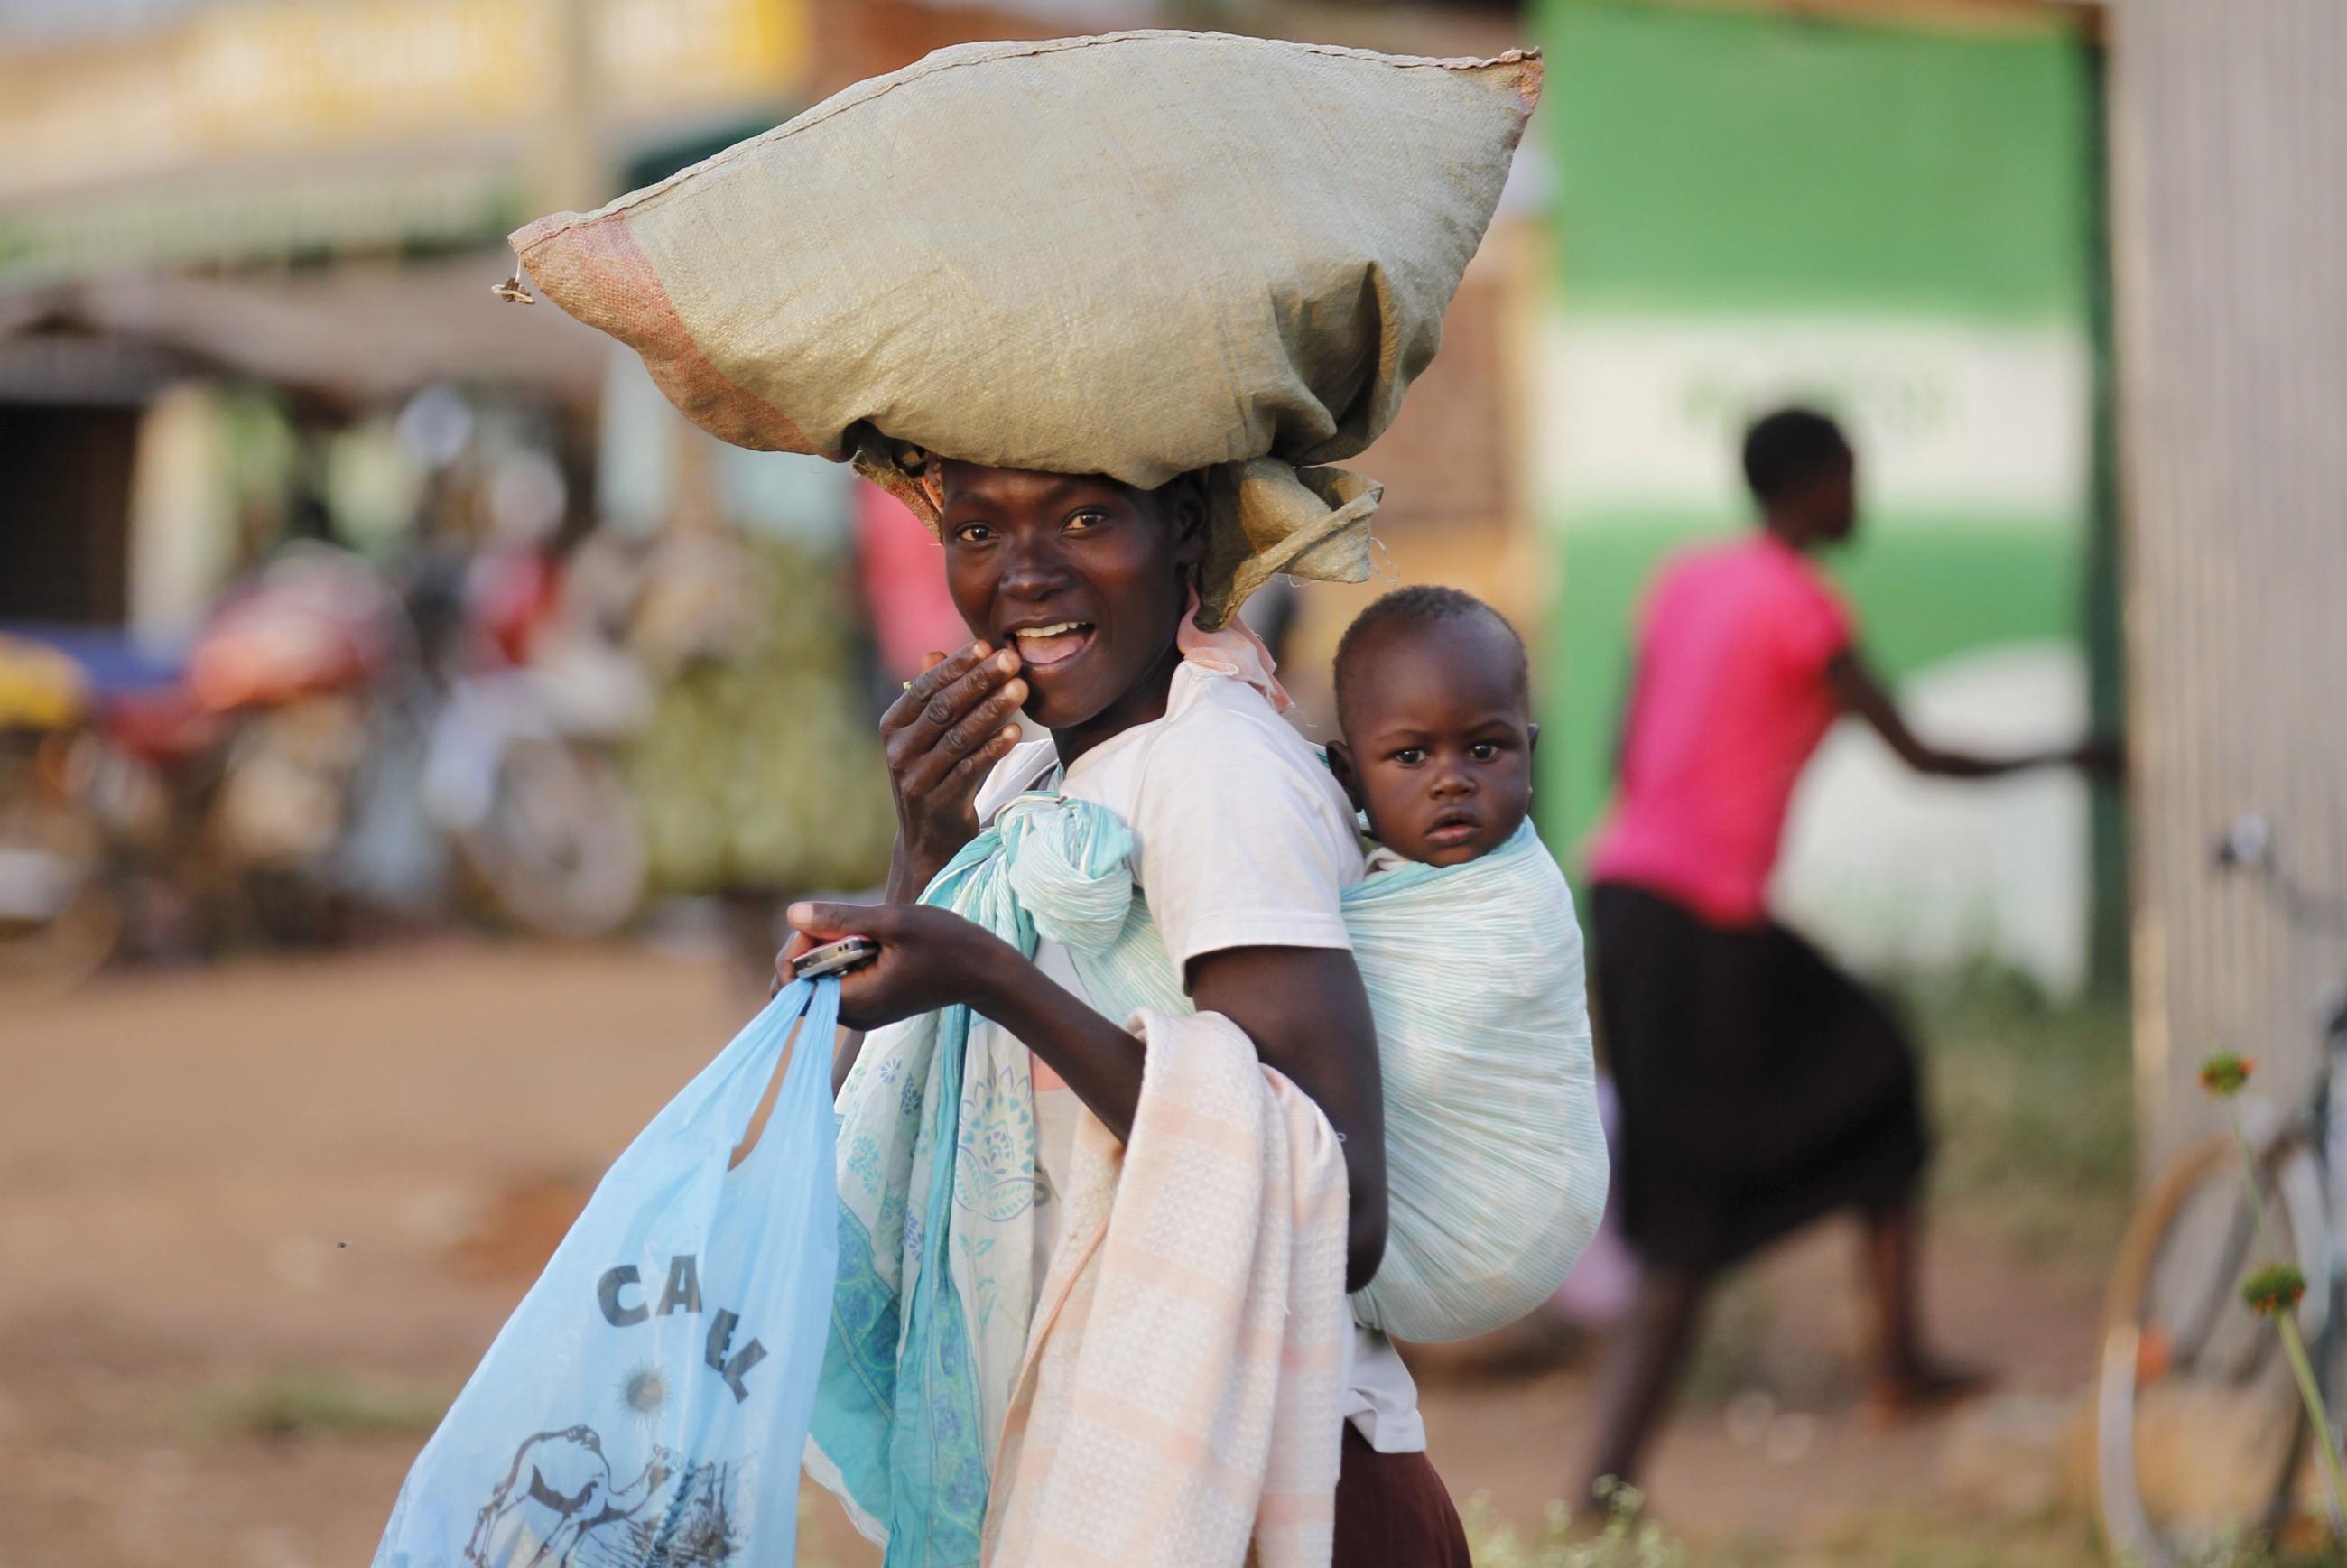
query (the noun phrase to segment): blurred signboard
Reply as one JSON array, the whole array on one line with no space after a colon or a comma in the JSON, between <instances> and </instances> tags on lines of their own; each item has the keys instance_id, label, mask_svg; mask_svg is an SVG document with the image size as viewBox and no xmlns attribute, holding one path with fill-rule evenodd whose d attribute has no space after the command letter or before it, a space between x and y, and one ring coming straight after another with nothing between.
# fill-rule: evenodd
<instances>
[{"instance_id":1,"label":"blurred signboard","mask_svg":"<svg viewBox=\"0 0 2347 1568\"><path fill-rule=\"evenodd\" d=\"M584 123L600 134L640 140L671 126L685 133L786 104L806 80L810 53L808 0L346 0L328 5L288 0L228 0L144 37L0 56L0 276L77 272L115 254L128 261L182 259L253 244L313 245L480 234L519 214L519 171L547 137ZM564 45L583 35L584 58Z\"/></svg>"},{"instance_id":2,"label":"blurred signboard","mask_svg":"<svg viewBox=\"0 0 2347 1568\"><path fill-rule=\"evenodd\" d=\"M353 250L389 250L404 244L452 245L503 234L529 213L516 153L498 149L468 166L455 158L441 165L348 169L320 168L268 173L209 171L188 179L45 202L0 203L0 287L78 279L117 271Z\"/></svg>"}]
</instances>

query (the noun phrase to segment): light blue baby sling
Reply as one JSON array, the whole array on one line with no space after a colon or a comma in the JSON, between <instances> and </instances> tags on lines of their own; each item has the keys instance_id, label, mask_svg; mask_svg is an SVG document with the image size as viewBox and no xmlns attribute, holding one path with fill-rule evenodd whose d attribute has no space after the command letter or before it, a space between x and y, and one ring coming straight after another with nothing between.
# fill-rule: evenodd
<instances>
[{"instance_id":1,"label":"light blue baby sling","mask_svg":"<svg viewBox=\"0 0 2347 1568\"><path fill-rule=\"evenodd\" d=\"M1412 1339L1461 1338L1515 1320L1553 1293L1594 1232L1605 1198L1606 1162L1594 1097L1579 931L1563 877L1528 822L1499 850L1454 868L1406 864L1347 889L1343 908L1376 1020L1386 1093L1390 1235L1378 1278L1352 1300L1358 1321ZM808 1451L809 1472L839 1495L861 1530L887 1544L887 1568L943 1568L979 1561L993 1443L1023 1351L1037 1285L1031 1275L1035 1138L1028 1051L999 1029L972 1032L970 1009L957 1005L874 1032L838 1097L839 1276ZM1033 958L1040 936L1066 947L1092 1004L1107 1017L1193 1011L1132 876L1133 836L1112 811L1040 790L1017 797L933 881L921 901L964 914Z\"/></svg>"}]
</instances>

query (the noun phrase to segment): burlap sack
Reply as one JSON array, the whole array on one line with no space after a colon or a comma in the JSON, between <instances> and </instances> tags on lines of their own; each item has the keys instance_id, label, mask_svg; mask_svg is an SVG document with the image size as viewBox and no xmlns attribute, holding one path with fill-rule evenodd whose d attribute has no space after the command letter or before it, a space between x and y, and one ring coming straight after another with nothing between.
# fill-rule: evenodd
<instances>
[{"instance_id":1,"label":"burlap sack","mask_svg":"<svg viewBox=\"0 0 2347 1568\"><path fill-rule=\"evenodd\" d=\"M538 286L568 312L638 349L667 396L703 428L736 445L851 460L935 523L935 499L918 477L928 455L1061 472L1102 472L1140 487L1212 465L1215 537L1202 591L1211 626L1273 571L1348 581L1365 578L1375 483L1321 465L1358 454L1389 425L1409 383L1436 353L1443 313L1490 219L1542 79L1536 52L1484 61L1401 58L1357 50L1204 34L1132 31L1092 38L960 46L846 90L785 124L590 214L555 213L514 233L513 247Z\"/></svg>"}]
</instances>

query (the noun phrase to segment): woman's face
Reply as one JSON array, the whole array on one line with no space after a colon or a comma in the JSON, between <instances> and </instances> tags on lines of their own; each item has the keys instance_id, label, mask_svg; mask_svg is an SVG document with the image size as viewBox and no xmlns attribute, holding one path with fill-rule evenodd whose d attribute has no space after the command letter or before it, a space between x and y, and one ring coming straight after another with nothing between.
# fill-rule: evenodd
<instances>
[{"instance_id":1,"label":"woman's face","mask_svg":"<svg viewBox=\"0 0 2347 1568\"><path fill-rule=\"evenodd\" d=\"M1162 713L1165 683L1151 677L1171 671L1176 630L1186 610L1187 587L1204 548L1204 502L1195 486L1180 481L1144 494L1108 479L948 463L943 466L942 531L949 592L974 637L1019 651L1030 692L1024 712L1053 733L1092 731L1095 740Z\"/></svg>"}]
</instances>

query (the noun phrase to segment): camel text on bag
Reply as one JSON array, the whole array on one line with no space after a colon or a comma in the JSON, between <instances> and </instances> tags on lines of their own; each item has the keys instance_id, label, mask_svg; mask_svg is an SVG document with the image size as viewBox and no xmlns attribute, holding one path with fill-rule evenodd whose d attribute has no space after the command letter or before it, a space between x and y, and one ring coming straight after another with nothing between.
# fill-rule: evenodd
<instances>
[{"instance_id":1,"label":"camel text on bag","mask_svg":"<svg viewBox=\"0 0 2347 1568\"><path fill-rule=\"evenodd\" d=\"M671 1257L666 1283L656 1310L640 1300L631 1305L621 1301L621 1291L641 1286L641 1273L635 1265L618 1266L603 1273L598 1284L598 1300L602 1315L615 1327L627 1327L681 1310L689 1315L700 1315L702 1304L696 1256L688 1253ZM738 1402L747 1399L746 1374L767 1355L756 1337L728 1356L733 1335L740 1321L737 1313L721 1309L712 1318L704 1348L704 1364L720 1374Z\"/></svg>"}]
</instances>

